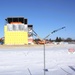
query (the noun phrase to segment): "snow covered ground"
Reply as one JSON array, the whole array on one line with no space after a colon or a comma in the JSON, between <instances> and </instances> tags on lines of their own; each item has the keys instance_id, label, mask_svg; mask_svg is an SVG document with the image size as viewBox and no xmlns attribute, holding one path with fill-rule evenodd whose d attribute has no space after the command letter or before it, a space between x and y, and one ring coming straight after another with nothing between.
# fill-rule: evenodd
<instances>
[{"instance_id":1,"label":"snow covered ground","mask_svg":"<svg viewBox=\"0 0 75 75\"><path fill-rule=\"evenodd\" d=\"M44 55L43 50L44 52L43 48L44 50L43 46L38 46L34 47L23 47L7 48L0 48L0 75L30 75L31 72L31 75L44 75ZM45 75L75 75L75 53L72 53L68 52L69 47L70 48L74 48L75 50L75 45L69 44L71 45L65 45L61 46L63 45L51 46L46 46L46 67L48 70Z\"/></svg>"}]
</instances>

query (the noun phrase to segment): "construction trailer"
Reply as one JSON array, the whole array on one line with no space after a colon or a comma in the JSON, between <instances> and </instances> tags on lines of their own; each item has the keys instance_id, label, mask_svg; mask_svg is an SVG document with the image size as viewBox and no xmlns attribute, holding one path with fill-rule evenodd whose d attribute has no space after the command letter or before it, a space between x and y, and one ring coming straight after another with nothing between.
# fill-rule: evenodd
<instances>
[{"instance_id":1,"label":"construction trailer","mask_svg":"<svg viewBox=\"0 0 75 75\"><path fill-rule=\"evenodd\" d=\"M26 45L30 43L31 43L32 45L33 41L30 42L29 39L29 35L28 37L29 33L29 29L28 31L30 24L29 26L27 22L28 20L23 17L9 17L5 19L6 21L6 25L4 27L4 38L5 36L4 43L6 45L25 45L26 43ZM33 27L32 25L31 29ZM33 39L33 38L31 35L32 39ZM32 33L32 32L31 31L31 33Z\"/></svg>"}]
</instances>

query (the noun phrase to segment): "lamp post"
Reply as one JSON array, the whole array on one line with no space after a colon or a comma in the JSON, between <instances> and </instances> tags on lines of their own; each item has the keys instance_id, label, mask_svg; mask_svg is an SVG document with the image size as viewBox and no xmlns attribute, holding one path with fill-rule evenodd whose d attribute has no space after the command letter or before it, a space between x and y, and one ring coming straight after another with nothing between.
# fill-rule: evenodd
<instances>
[{"instance_id":1,"label":"lamp post","mask_svg":"<svg viewBox=\"0 0 75 75\"><path fill-rule=\"evenodd\" d=\"M45 75L45 66L46 68L45 59L45 42L44 45L44 75Z\"/></svg>"},{"instance_id":2,"label":"lamp post","mask_svg":"<svg viewBox=\"0 0 75 75\"><path fill-rule=\"evenodd\" d=\"M46 72L49 70L47 69L46 68L46 56L45 52L46 54L45 49L45 42L43 46L44 46L43 54L44 56L44 75L46 75Z\"/></svg>"}]
</instances>

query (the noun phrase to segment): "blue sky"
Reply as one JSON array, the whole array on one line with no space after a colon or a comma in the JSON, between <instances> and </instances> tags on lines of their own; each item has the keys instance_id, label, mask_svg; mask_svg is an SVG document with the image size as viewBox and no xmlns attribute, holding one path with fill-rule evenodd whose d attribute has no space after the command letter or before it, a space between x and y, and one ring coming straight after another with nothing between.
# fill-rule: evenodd
<instances>
[{"instance_id":1,"label":"blue sky","mask_svg":"<svg viewBox=\"0 0 75 75\"><path fill-rule=\"evenodd\" d=\"M75 30L75 0L0 0L0 37L3 37L4 35L4 26L6 22L5 23L5 18L13 16L23 16L28 19L28 24L33 24L34 28L34 30L38 33L41 38L43 38L48 34L54 30L60 28L64 26L66 26L66 28L55 33L50 36L49 38L54 39L58 36L59 37L66 38L70 37L74 39L75 39L75 32L74 34Z\"/></svg>"}]
</instances>

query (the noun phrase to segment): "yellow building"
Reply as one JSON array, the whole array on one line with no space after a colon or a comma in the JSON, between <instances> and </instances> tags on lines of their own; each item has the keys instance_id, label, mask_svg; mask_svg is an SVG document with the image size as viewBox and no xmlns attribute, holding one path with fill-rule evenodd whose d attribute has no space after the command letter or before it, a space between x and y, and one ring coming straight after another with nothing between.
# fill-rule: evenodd
<instances>
[{"instance_id":1,"label":"yellow building","mask_svg":"<svg viewBox=\"0 0 75 75\"><path fill-rule=\"evenodd\" d=\"M5 45L25 45L25 44L28 44L28 31L27 31L27 22L25 22L26 20L23 18L22 17L15 18L15 17L14 18L7 18L6 21L9 22L4 26L4 37L5 37L4 42ZM24 21L24 22L23 22Z\"/></svg>"},{"instance_id":2,"label":"yellow building","mask_svg":"<svg viewBox=\"0 0 75 75\"><path fill-rule=\"evenodd\" d=\"M4 31L5 39L4 43L7 45L21 45L28 44L28 33L24 31L9 31L7 30L7 26L4 26Z\"/></svg>"}]
</instances>

